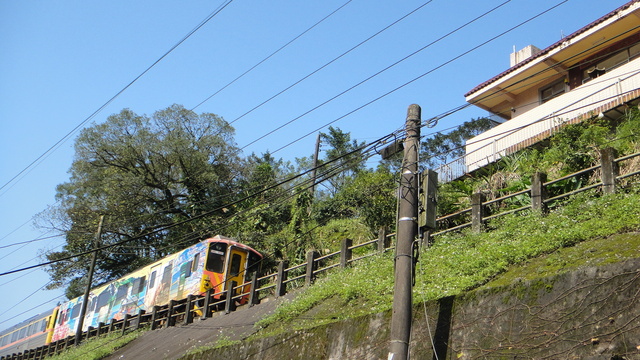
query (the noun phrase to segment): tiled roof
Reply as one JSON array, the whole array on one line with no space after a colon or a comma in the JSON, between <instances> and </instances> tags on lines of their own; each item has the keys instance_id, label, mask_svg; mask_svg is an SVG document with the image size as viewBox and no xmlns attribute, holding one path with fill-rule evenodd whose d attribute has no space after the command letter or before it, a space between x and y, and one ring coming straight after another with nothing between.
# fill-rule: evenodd
<instances>
[{"instance_id":1,"label":"tiled roof","mask_svg":"<svg viewBox=\"0 0 640 360\"><path fill-rule=\"evenodd\" d=\"M626 9L638 1L639 0L632 0L613 11L609 13L571 34L565 37L541 51L535 55L513 66L501 73L475 87L464 95L465 97L481 89L498 80L502 77L522 67L537 58L545 55L568 40L574 38L614 16L619 12Z\"/></svg>"}]
</instances>

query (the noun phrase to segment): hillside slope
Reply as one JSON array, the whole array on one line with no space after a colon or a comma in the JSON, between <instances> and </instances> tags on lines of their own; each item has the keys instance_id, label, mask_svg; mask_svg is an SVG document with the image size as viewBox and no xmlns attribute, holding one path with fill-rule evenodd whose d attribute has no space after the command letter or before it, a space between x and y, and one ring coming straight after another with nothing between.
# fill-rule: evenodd
<instances>
[{"instance_id":1,"label":"hillside slope","mask_svg":"<svg viewBox=\"0 0 640 360\"><path fill-rule=\"evenodd\" d=\"M640 285L640 233L629 233L584 242L534 259L510 269L487 284L475 290L433 301L414 303L414 318L411 347L412 357L418 359L432 359L434 347L440 359L473 359L477 358L522 359L640 359L640 310L638 292ZM264 338L257 337L252 340L184 357L189 360L222 358L227 359L386 359L388 348L390 311L343 320L308 329L291 331ZM294 322L307 320L320 314L324 315L340 306L350 307L338 299L334 298L299 316Z\"/></svg>"}]
</instances>

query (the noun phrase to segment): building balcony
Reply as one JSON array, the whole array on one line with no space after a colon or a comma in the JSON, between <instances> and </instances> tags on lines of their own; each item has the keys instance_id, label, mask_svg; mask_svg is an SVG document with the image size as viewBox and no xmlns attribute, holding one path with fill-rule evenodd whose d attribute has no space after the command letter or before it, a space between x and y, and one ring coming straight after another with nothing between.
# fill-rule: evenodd
<instances>
[{"instance_id":1,"label":"building balcony","mask_svg":"<svg viewBox=\"0 0 640 360\"><path fill-rule=\"evenodd\" d=\"M451 181L473 171L495 162L501 158L539 142L549 137L560 127L569 123L576 123L588 118L609 112L614 109L627 104L640 97L640 57L614 69L562 95L552 99L489 130L467 141L466 146L466 155L436 169L439 173L441 182Z\"/></svg>"}]
</instances>

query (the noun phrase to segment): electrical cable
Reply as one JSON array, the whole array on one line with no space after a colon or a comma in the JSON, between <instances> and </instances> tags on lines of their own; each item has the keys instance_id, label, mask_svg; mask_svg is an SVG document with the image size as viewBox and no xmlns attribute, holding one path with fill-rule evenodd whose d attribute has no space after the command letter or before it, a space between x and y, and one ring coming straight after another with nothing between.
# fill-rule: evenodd
<instances>
[{"instance_id":1,"label":"electrical cable","mask_svg":"<svg viewBox=\"0 0 640 360\"><path fill-rule=\"evenodd\" d=\"M390 24L348 50L337 57L326 63L319 68L306 75L292 84L277 93L241 115L228 123L232 124L237 121L259 108L300 83L351 52L367 42L390 28L406 18L428 4L434 0L429 0Z\"/></svg>"},{"instance_id":2,"label":"electrical cable","mask_svg":"<svg viewBox=\"0 0 640 360\"><path fill-rule=\"evenodd\" d=\"M266 57L234 79L215 92L204 100L199 103L190 110L193 111L200 106L228 87L247 74L269 59L288 46L300 38L305 34L336 13L349 4L353 0L349 0L311 26L279 48Z\"/></svg>"},{"instance_id":3,"label":"electrical cable","mask_svg":"<svg viewBox=\"0 0 640 360\"><path fill-rule=\"evenodd\" d=\"M382 69L373 74L321 103L309 110L281 125L243 146L241 150L261 140L296 121L314 111L320 108L354 89L374 78L428 48L489 14L510 2L512 0L508 0L504 2L471 20L444 35L406 56ZM293 85L267 100L263 104L269 101L290 88L294 86ZM422 7L429 3L429 1L421 6ZM233 122L240 118L236 118ZM319 130L319 129L312 131L314 132ZM246 113L241 116L247 115Z\"/></svg>"},{"instance_id":4,"label":"electrical cable","mask_svg":"<svg viewBox=\"0 0 640 360\"><path fill-rule=\"evenodd\" d=\"M420 75L383 94L352 110L345 114L298 138L270 153L275 153L287 147L332 124L356 112L373 103L378 101L387 96L405 87L431 73L474 51L483 46L497 39L511 31L547 13L570 0L563 0L555 5L522 22L468 50L458 55Z\"/></svg>"},{"instance_id":5,"label":"electrical cable","mask_svg":"<svg viewBox=\"0 0 640 360\"><path fill-rule=\"evenodd\" d=\"M221 5L198 24L195 28L190 31L159 58L148 67L106 102L50 147L41 155L29 164L22 170L5 183L0 186L0 191L12 183L19 177L32 168L36 166L47 156L54 151L72 136L77 131L96 116L117 98L161 61L202 27L229 5L229 4L235 0L226 0L226 2ZM0 193L1 197L4 193Z\"/></svg>"}]
</instances>

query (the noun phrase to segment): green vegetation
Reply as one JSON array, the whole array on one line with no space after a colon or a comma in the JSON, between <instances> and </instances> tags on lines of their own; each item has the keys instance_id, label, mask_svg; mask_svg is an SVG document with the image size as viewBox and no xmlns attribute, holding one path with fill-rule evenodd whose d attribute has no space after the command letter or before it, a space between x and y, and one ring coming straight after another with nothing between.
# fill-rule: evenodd
<instances>
[{"instance_id":1,"label":"green vegetation","mask_svg":"<svg viewBox=\"0 0 640 360\"><path fill-rule=\"evenodd\" d=\"M140 329L123 335L119 332L92 338L84 342L78 347L71 346L60 354L52 356L48 356L47 359L56 360L75 360L79 359L88 360L98 360L106 358L119 348L124 346L144 333L145 329Z\"/></svg>"},{"instance_id":2,"label":"green vegetation","mask_svg":"<svg viewBox=\"0 0 640 360\"><path fill-rule=\"evenodd\" d=\"M638 236L616 235L640 230L640 188L635 188L626 193L601 196L592 191L575 196L547 215L531 212L506 216L491 223L492 231L481 233L466 232L438 237L432 247L422 250L417 268L414 298L416 302L425 301L458 294L485 284L511 267L529 261L540 261L539 269L528 277L521 273L523 279L531 279L557 273L570 268L637 257L640 241ZM280 307L275 314L258 324L265 328L264 335L293 328L306 328L337 320L390 309L392 302L393 276L393 258L391 253L364 260L347 269L333 273L307 289L293 301ZM581 251L598 252L600 260L589 260ZM585 241L586 247L572 247ZM531 260L547 254L542 260ZM614 235L613 240L602 240ZM504 284L497 279L493 284Z\"/></svg>"}]
</instances>

